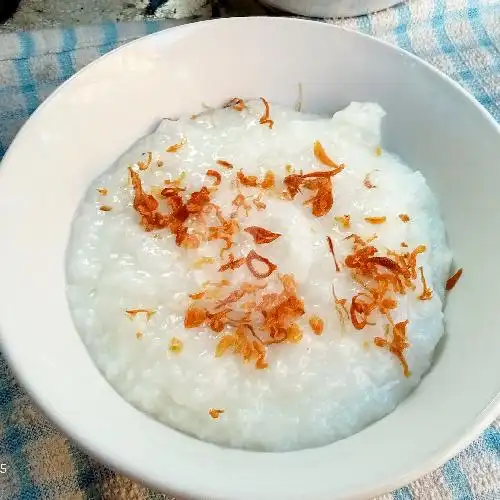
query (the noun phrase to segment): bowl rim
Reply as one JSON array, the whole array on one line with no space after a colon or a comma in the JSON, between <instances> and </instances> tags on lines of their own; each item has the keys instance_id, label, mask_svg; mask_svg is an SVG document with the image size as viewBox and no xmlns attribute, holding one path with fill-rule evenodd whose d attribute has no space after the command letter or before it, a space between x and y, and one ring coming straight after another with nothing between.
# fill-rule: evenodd
<instances>
[{"instance_id":1,"label":"bowl rim","mask_svg":"<svg viewBox=\"0 0 500 500\"><path fill-rule=\"evenodd\" d=\"M383 45L388 50L398 53L425 67L453 87L477 109L485 120L500 134L500 126L480 103L466 90L454 80L429 63L415 55L399 47L369 35L347 28L315 20L287 17L247 16L204 20L171 27L143 36L122 45L99 57L78 71L56 88L54 92L46 98L24 124L12 142L0 163L0 183L5 169L1 168L14 153L23 131L26 125L36 121L39 115L65 87L108 57L114 57L123 51L129 50L130 46L141 44L146 39L167 36L171 33L186 29L192 29L201 24L244 24L248 22L261 22L281 24L314 24L321 28L348 32L357 36L370 39L372 43ZM95 442L81 435L68 417L61 414L53 407L37 395L29 378L24 371L22 363L6 341L7 335L0 328L0 342L1 348L10 368L36 405L50 420L59 429L68 437L75 440L81 448L101 462L137 481L164 492L168 481L140 477L130 465L130 460L123 460L110 450L97 446ZM442 446L433 452L427 461L404 474L371 488L367 488L353 496L341 497L347 500L362 499L384 494L399 488L438 468L469 445L500 413L500 390L489 404L480 411L459 439ZM187 485L180 487L169 483L168 492L186 498L201 498L200 492Z\"/></svg>"}]
</instances>

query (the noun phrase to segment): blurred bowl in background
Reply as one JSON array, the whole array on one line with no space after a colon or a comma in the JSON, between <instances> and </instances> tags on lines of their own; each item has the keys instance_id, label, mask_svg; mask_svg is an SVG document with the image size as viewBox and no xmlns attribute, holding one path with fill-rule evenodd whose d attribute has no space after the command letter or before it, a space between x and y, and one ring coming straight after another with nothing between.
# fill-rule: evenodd
<instances>
[{"instance_id":1,"label":"blurred bowl in background","mask_svg":"<svg viewBox=\"0 0 500 500\"><path fill-rule=\"evenodd\" d=\"M304 16L319 18L333 18L358 16L382 10L393 6L403 2L400 0L260 0L263 4L278 10Z\"/></svg>"}]
</instances>

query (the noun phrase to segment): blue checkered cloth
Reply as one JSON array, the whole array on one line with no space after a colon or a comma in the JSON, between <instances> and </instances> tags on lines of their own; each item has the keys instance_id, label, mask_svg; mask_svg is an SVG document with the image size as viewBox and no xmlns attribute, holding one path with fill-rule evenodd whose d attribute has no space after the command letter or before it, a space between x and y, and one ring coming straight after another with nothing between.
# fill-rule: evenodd
<instances>
[{"instance_id":1,"label":"blue checkered cloth","mask_svg":"<svg viewBox=\"0 0 500 500\"><path fill-rule=\"evenodd\" d=\"M106 499L111 500L168 498L114 472L90 458L64 437L37 409L16 381L4 360L0 357L0 499ZM341 21L327 21L367 33L397 45L426 59L464 86L500 122L500 53L500 2L469 0L420 0L407 3L377 14ZM141 36L178 23L173 21L101 25L81 28L0 35L0 159L24 121L57 86L88 63L121 44ZM466 450L432 473L392 493L383 496L378 500L442 500L500 500L500 420L497 420ZM244 13L235 7L237 14L262 13L262 8L246 0ZM232 0L226 0L216 10L219 14L236 13L230 9ZM1 464L6 464L5 473Z\"/></svg>"}]
</instances>

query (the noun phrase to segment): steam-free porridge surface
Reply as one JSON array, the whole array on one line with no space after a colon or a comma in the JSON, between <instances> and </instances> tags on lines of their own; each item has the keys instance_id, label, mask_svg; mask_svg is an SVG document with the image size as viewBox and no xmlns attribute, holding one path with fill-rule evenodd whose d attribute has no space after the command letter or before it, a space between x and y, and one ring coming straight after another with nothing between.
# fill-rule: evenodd
<instances>
[{"instance_id":1,"label":"steam-free porridge surface","mask_svg":"<svg viewBox=\"0 0 500 500\"><path fill-rule=\"evenodd\" d=\"M430 366L434 349L443 332L443 296L451 258L437 204L422 175L381 148L380 126L384 113L378 105L354 103L331 118L307 115L272 104L267 117L263 100L256 100L173 121L165 119L154 133L138 142L90 187L74 220L67 262L68 296L75 322L93 359L109 381L127 401L165 423L199 438L234 447L276 451L323 445L354 433L393 410L407 396ZM179 199L185 211L192 192L203 192L208 196L182 224L170 218ZM280 236L261 244L262 228ZM230 249L220 253L228 243L221 228L232 228ZM287 303L278 319L273 305ZM253 251L266 260L248 258ZM374 255L387 260L369 261Z\"/></svg>"}]
</instances>

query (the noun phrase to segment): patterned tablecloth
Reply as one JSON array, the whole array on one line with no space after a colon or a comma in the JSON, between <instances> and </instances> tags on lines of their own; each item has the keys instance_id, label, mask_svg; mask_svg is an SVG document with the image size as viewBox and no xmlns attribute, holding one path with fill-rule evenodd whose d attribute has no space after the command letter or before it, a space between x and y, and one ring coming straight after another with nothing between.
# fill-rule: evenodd
<instances>
[{"instance_id":1,"label":"patterned tablecloth","mask_svg":"<svg viewBox=\"0 0 500 500\"><path fill-rule=\"evenodd\" d=\"M68 440L40 413L12 375L4 359L0 357L0 464L7 464L5 469L0 465L0 499L107 499L111 500L168 498L114 472L89 457ZM463 85L496 119L500 121L500 2L493 0L416 0L376 14L342 21L326 21L352 28L388 41L420 56L436 66ZM60 83L94 59L121 44L157 30L175 25L181 21L158 21L121 24L106 24L89 27L0 35L0 159L5 152L17 131L36 108ZM417 499L500 500L500 420L497 420L466 450L437 470L411 484L381 498L403 500ZM266 13L252 0L235 0L237 8L227 0L213 4L212 9L202 8L203 16L217 16Z\"/></svg>"}]
</instances>

